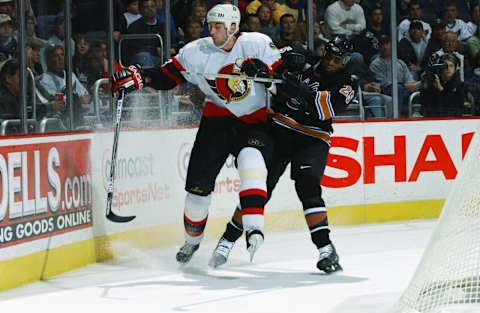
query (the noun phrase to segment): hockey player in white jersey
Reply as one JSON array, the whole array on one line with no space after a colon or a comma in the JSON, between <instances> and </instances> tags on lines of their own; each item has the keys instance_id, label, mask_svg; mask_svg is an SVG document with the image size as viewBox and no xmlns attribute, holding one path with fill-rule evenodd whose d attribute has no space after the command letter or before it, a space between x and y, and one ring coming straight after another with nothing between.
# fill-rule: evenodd
<instances>
[{"instance_id":1,"label":"hockey player in white jersey","mask_svg":"<svg viewBox=\"0 0 480 313\"><path fill-rule=\"evenodd\" d=\"M130 65L127 69L113 74L114 89L125 88L128 92L140 89L144 83L156 89L165 90L187 81L198 86L206 96L202 117L192 150L188 167L185 190L187 191L184 210L184 227L185 243L175 257L179 263L187 263L199 247L207 221L210 202L215 180L229 153L235 156L241 182L239 195L242 208L242 220L247 236L248 248L252 256L263 241L263 211L267 193L266 180L267 174L266 163L273 150L271 140L266 130L265 84L241 79L241 74L252 76L268 76L280 63L280 53L268 36L258 33L239 33L240 13L236 6L228 4L215 5L208 13L207 18L211 37L202 38L189 43L160 67L142 70L137 65ZM237 79L217 78L215 74L239 75Z\"/></svg>"}]
</instances>

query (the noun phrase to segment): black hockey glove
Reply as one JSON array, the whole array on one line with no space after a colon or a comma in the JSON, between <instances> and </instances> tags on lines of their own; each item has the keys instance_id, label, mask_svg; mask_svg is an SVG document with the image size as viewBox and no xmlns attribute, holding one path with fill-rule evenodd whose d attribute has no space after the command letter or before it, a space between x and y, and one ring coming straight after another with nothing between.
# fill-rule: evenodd
<instances>
[{"instance_id":1,"label":"black hockey glove","mask_svg":"<svg viewBox=\"0 0 480 313\"><path fill-rule=\"evenodd\" d=\"M306 59L304 55L296 52L291 51L287 51L282 54L282 63L275 70L275 72L279 73L288 71L289 72L294 72L292 73L301 72L304 68L306 63Z\"/></svg>"},{"instance_id":2,"label":"black hockey glove","mask_svg":"<svg viewBox=\"0 0 480 313\"><path fill-rule=\"evenodd\" d=\"M245 59L241 65L241 72L244 72L247 76L258 77L267 77L269 72L268 66L262 61L258 59L248 57L250 58Z\"/></svg>"},{"instance_id":3,"label":"black hockey glove","mask_svg":"<svg viewBox=\"0 0 480 313\"><path fill-rule=\"evenodd\" d=\"M315 97L316 93L305 83L298 80L294 74L289 72L282 73L283 84L277 88L277 93L282 100L280 101L283 103L290 109L295 111L299 111L304 113L309 114L313 113L315 108Z\"/></svg>"}]
</instances>

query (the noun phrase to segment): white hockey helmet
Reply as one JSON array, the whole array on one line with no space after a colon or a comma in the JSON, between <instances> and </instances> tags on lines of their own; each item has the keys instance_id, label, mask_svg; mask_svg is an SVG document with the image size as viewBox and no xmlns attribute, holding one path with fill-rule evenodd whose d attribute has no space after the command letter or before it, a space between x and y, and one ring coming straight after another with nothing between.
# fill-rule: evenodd
<instances>
[{"instance_id":1,"label":"white hockey helmet","mask_svg":"<svg viewBox=\"0 0 480 313\"><path fill-rule=\"evenodd\" d=\"M239 26L241 17L239 9L235 5L229 4L218 4L209 10L206 17L207 23L214 22L219 22L224 23L227 30L227 36L231 25L234 23L236 24L236 30L234 34L239 31Z\"/></svg>"}]
</instances>

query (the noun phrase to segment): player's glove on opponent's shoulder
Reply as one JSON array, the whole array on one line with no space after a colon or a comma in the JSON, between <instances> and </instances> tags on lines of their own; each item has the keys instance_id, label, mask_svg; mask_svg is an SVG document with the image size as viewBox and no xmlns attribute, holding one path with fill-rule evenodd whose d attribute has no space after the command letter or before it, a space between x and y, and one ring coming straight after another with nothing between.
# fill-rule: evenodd
<instances>
[{"instance_id":1,"label":"player's glove on opponent's shoulder","mask_svg":"<svg viewBox=\"0 0 480 313\"><path fill-rule=\"evenodd\" d=\"M262 61L260 59L254 58L249 57L243 61L240 67L242 72L244 72L247 76L256 77L268 77L269 71L269 67Z\"/></svg>"},{"instance_id":2,"label":"player's glove on opponent's shoulder","mask_svg":"<svg viewBox=\"0 0 480 313\"><path fill-rule=\"evenodd\" d=\"M144 81L140 65L136 64L137 65L131 65L121 71L115 72L112 76L113 85L113 89L114 95L120 88L124 88L127 93L133 92L142 89L144 85Z\"/></svg>"}]
</instances>

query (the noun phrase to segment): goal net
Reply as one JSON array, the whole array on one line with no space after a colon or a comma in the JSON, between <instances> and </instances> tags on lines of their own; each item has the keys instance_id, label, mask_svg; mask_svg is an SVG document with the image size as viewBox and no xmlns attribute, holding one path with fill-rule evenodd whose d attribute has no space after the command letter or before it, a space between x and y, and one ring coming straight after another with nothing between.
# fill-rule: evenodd
<instances>
[{"instance_id":1,"label":"goal net","mask_svg":"<svg viewBox=\"0 0 480 313\"><path fill-rule=\"evenodd\" d=\"M478 129L474 136L457 178L445 203L441 214L419 265L410 284L401 297L394 310L395 313L437 313L480 312L480 137Z\"/></svg>"}]
</instances>

